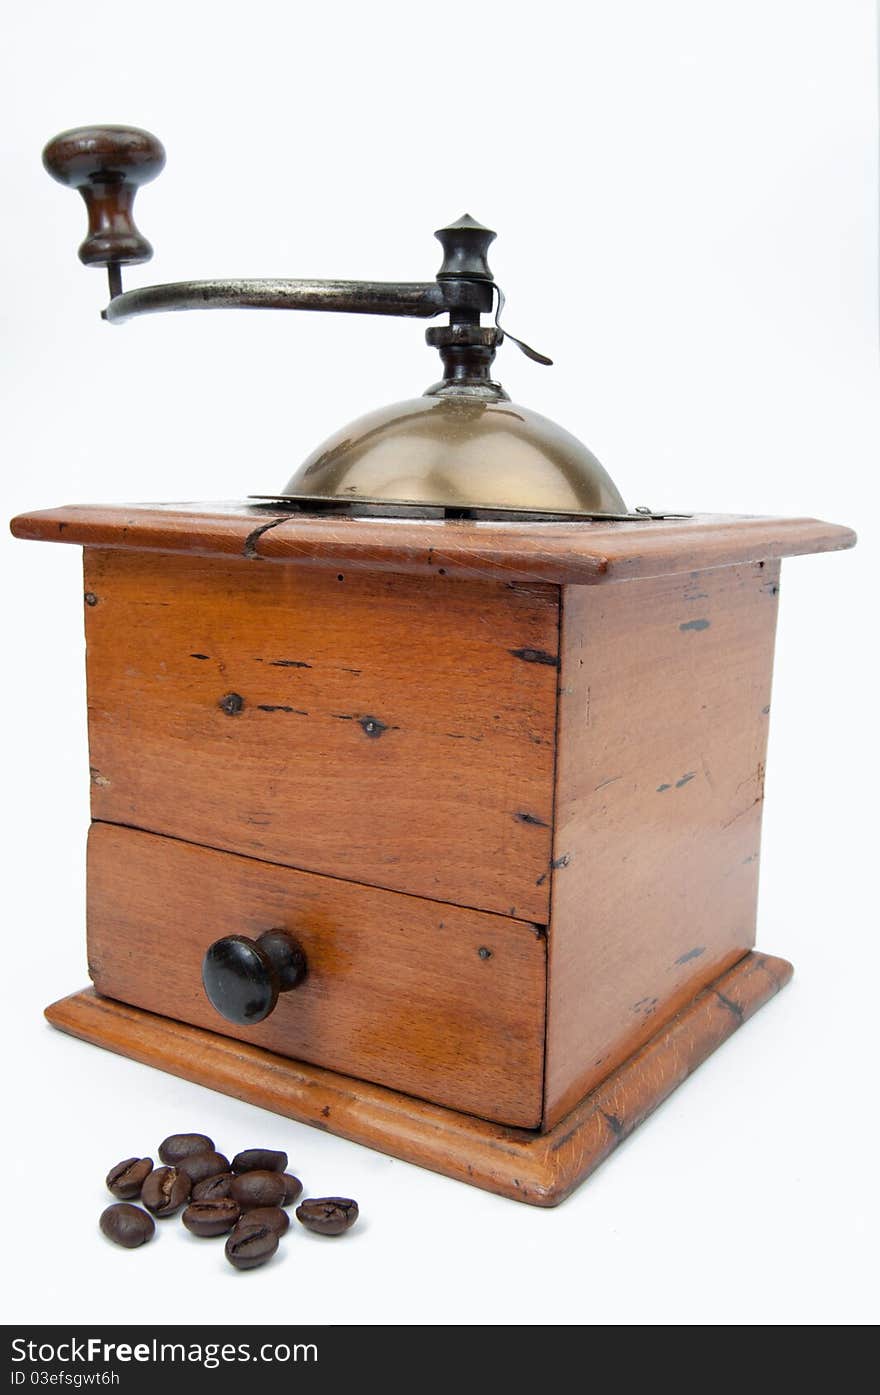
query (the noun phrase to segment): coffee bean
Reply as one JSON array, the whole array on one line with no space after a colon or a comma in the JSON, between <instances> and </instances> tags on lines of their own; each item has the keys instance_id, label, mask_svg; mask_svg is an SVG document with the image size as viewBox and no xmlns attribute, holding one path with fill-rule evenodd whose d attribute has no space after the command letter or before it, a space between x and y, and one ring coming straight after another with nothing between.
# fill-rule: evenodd
<instances>
[{"instance_id":1,"label":"coffee bean","mask_svg":"<svg viewBox=\"0 0 880 1395\"><path fill-rule=\"evenodd\" d=\"M163 1218L173 1215L188 1201L191 1189L191 1182L189 1176L181 1170L172 1166L163 1166L152 1171L145 1181L141 1194L141 1200L148 1210L158 1217Z\"/></svg>"},{"instance_id":2,"label":"coffee bean","mask_svg":"<svg viewBox=\"0 0 880 1395\"><path fill-rule=\"evenodd\" d=\"M277 1252L279 1241L278 1231L267 1225L250 1225L245 1217L233 1230L228 1237L225 1246L225 1254L228 1261L239 1270L245 1270L257 1267L268 1261Z\"/></svg>"},{"instance_id":3,"label":"coffee bean","mask_svg":"<svg viewBox=\"0 0 880 1395\"><path fill-rule=\"evenodd\" d=\"M181 1158L178 1167L187 1174L193 1184L222 1173L227 1173L231 1170L229 1160L223 1155L214 1151L206 1151Z\"/></svg>"},{"instance_id":4,"label":"coffee bean","mask_svg":"<svg viewBox=\"0 0 880 1395\"><path fill-rule=\"evenodd\" d=\"M140 1208L127 1203L116 1203L109 1206L101 1215L99 1223L102 1233L110 1240L123 1247L133 1249L147 1242L155 1233L155 1224L151 1217Z\"/></svg>"},{"instance_id":5,"label":"coffee bean","mask_svg":"<svg viewBox=\"0 0 880 1395\"><path fill-rule=\"evenodd\" d=\"M303 1188L301 1181L295 1176L288 1173L282 1174L285 1185L285 1196L282 1205L287 1206L293 1203L301 1195Z\"/></svg>"},{"instance_id":6,"label":"coffee bean","mask_svg":"<svg viewBox=\"0 0 880 1395\"><path fill-rule=\"evenodd\" d=\"M236 1200L243 1211L266 1206L272 1207L282 1205L286 1192L286 1185L282 1173L276 1171L256 1170L235 1176L231 1185L230 1194Z\"/></svg>"},{"instance_id":7,"label":"coffee bean","mask_svg":"<svg viewBox=\"0 0 880 1395\"><path fill-rule=\"evenodd\" d=\"M359 1210L357 1203L352 1199L337 1197L329 1197L306 1200L296 1210L296 1216L307 1229L323 1235L338 1235L349 1229L358 1218Z\"/></svg>"},{"instance_id":8,"label":"coffee bean","mask_svg":"<svg viewBox=\"0 0 880 1395\"><path fill-rule=\"evenodd\" d=\"M193 1234L200 1237L212 1237L227 1233L234 1227L240 1216L239 1205L229 1197L207 1200L193 1201L183 1211L182 1220L185 1227Z\"/></svg>"},{"instance_id":9,"label":"coffee bean","mask_svg":"<svg viewBox=\"0 0 880 1395\"><path fill-rule=\"evenodd\" d=\"M139 1196L143 1184L153 1169L153 1162L151 1158L138 1158L134 1157L121 1162L111 1169L106 1178L106 1184L111 1193L122 1200L129 1200Z\"/></svg>"},{"instance_id":10,"label":"coffee bean","mask_svg":"<svg viewBox=\"0 0 880 1395\"><path fill-rule=\"evenodd\" d=\"M275 1229L280 1237L288 1230L290 1223L288 1215L281 1207L266 1206L256 1208L246 1212L242 1218L242 1224L265 1226Z\"/></svg>"},{"instance_id":11,"label":"coffee bean","mask_svg":"<svg viewBox=\"0 0 880 1395\"><path fill-rule=\"evenodd\" d=\"M195 1154L214 1151L215 1146L213 1140L203 1134L175 1134L166 1138L159 1147L158 1153L161 1161L171 1165L177 1165L185 1158Z\"/></svg>"},{"instance_id":12,"label":"coffee bean","mask_svg":"<svg viewBox=\"0 0 880 1395\"><path fill-rule=\"evenodd\" d=\"M248 1149L237 1154L232 1160L232 1169L234 1173L243 1173L258 1170L263 1170L284 1172L288 1163L288 1157L286 1152L261 1149Z\"/></svg>"},{"instance_id":13,"label":"coffee bean","mask_svg":"<svg viewBox=\"0 0 880 1395\"><path fill-rule=\"evenodd\" d=\"M196 1201L220 1199L230 1196L230 1189L233 1178L232 1173L226 1172L205 1179L195 1184L192 1189L192 1200Z\"/></svg>"}]
</instances>

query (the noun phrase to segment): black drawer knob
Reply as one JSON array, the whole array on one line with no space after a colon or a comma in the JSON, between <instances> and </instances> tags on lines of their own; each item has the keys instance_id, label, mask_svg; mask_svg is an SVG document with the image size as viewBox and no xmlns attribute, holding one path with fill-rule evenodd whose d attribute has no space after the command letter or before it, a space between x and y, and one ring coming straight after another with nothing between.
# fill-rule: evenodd
<instances>
[{"instance_id":1,"label":"black drawer knob","mask_svg":"<svg viewBox=\"0 0 880 1395\"><path fill-rule=\"evenodd\" d=\"M240 935L225 936L211 945L203 958L202 979L206 993L214 1008L226 1019L239 1025L252 1025L265 1019L275 1008L279 993L296 988L303 980L306 970L305 955L295 938L282 929L270 929L254 940Z\"/></svg>"}]
</instances>

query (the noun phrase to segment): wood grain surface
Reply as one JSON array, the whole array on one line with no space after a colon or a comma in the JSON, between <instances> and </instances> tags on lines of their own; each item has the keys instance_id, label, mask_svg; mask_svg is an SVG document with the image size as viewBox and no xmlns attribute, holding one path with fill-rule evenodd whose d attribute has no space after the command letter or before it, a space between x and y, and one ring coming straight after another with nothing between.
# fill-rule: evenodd
<instances>
[{"instance_id":1,"label":"wood grain surface","mask_svg":"<svg viewBox=\"0 0 880 1395\"><path fill-rule=\"evenodd\" d=\"M551 1125L654 1032L660 1023L754 944L763 788L779 578L778 561L640 581L599 591L567 587L563 597L554 877L549 946L549 983L545 1124Z\"/></svg>"},{"instance_id":2,"label":"wood grain surface","mask_svg":"<svg viewBox=\"0 0 880 1395\"><path fill-rule=\"evenodd\" d=\"M86 549L85 574L92 816L323 873L544 923L548 918L558 650L558 590L554 587L252 566L244 561Z\"/></svg>"},{"instance_id":3,"label":"wood grain surface","mask_svg":"<svg viewBox=\"0 0 880 1395\"><path fill-rule=\"evenodd\" d=\"M47 1020L62 1031L234 1097L509 1198L543 1207L555 1206L604 1161L700 1064L790 980L791 966L782 960L752 953L704 991L547 1134L502 1127L386 1089L286 1059L260 1047L248 1045L83 991L46 1009Z\"/></svg>"},{"instance_id":4,"label":"wood grain surface","mask_svg":"<svg viewBox=\"0 0 880 1395\"><path fill-rule=\"evenodd\" d=\"M21 515L10 525L16 537L96 546L243 558L254 564L269 561L293 563L301 567L383 570L429 576L592 584L851 547L856 541L852 530L812 519L698 515L680 521L508 523L363 519L310 516L236 503L75 506Z\"/></svg>"},{"instance_id":5,"label":"wood grain surface","mask_svg":"<svg viewBox=\"0 0 880 1395\"><path fill-rule=\"evenodd\" d=\"M95 823L89 839L88 944L90 975L102 994L304 1060L498 1121L536 1127L541 1117L546 969L546 937L528 924L320 877L127 829ZM281 995L273 1014L258 1026L240 1027L225 1021L208 1002L201 981L201 961L211 942L230 933L254 937L273 927L293 933L306 954L307 974L302 986Z\"/></svg>"}]
</instances>

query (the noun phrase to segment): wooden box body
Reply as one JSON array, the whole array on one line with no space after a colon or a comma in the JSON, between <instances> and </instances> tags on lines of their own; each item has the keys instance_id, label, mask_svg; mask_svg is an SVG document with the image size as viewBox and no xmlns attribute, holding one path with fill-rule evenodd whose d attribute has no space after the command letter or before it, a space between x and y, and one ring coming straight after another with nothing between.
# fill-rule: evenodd
<instances>
[{"instance_id":1,"label":"wooden box body","mask_svg":"<svg viewBox=\"0 0 880 1395\"><path fill-rule=\"evenodd\" d=\"M760 830L780 556L850 545L848 531L801 520L691 520L674 525L421 525L270 517L242 507L223 510L63 510L16 520L18 534L84 544L92 815L88 887L88 965L100 1001L128 1005L142 1025L169 1019L240 1052L243 1097L265 1098L246 1080L256 1061L289 1061L314 1082L346 1077L369 1100L386 1100L385 1123L368 1127L365 1140L527 1200L558 1201L674 1083L672 1040L687 1032L694 1064L783 982L787 965L753 958ZM308 977L259 1027L237 1027L217 1015L201 989L200 963L207 946L226 933L258 934L277 925L296 933L308 957ZM111 1042L92 1005L53 1008L58 1025L147 1059L169 1057L158 1025L153 1057L129 1031ZM455 1139L438 1150L433 1112L457 1119ZM420 1129L434 1143L413 1149L412 1101L423 1101ZM288 1113L308 1118L292 1081ZM488 1145L492 1167L473 1161ZM614 1109L596 1103L616 1089Z\"/></svg>"}]
</instances>

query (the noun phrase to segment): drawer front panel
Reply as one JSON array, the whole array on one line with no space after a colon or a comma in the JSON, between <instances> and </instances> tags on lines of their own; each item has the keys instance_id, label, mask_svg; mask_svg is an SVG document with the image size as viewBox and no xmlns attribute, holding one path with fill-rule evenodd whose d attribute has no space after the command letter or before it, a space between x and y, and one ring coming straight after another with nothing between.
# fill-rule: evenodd
<instances>
[{"instance_id":1,"label":"drawer front panel","mask_svg":"<svg viewBox=\"0 0 880 1395\"><path fill-rule=\"evenodd\" d=\"M142 832L94 823L89 838L88 942L90 975L101 994L291 1056L498 1122L536 1128L542 1109L546 960L544 934L528 923L339 881ZM239 1027L223 1019L208 1002L201 983L201 960L210 943L231 933L254 937L276 926L294 934L305 951L308 967L303 985L280 996L273 1014L257 1026Z\"/></svg>"},{"instance_id":2,"label":"drawer front panel","mask_svg":"<svg viewBox=\"0 0 880 1395\"><path fill-rule=\"evenodd\" d=\"M352 572L346 575L275 563L85 549L92 816L283 864L539 922L547 922L557 681L558 591L552 587Z\"/></svg>"}]
</instances>

